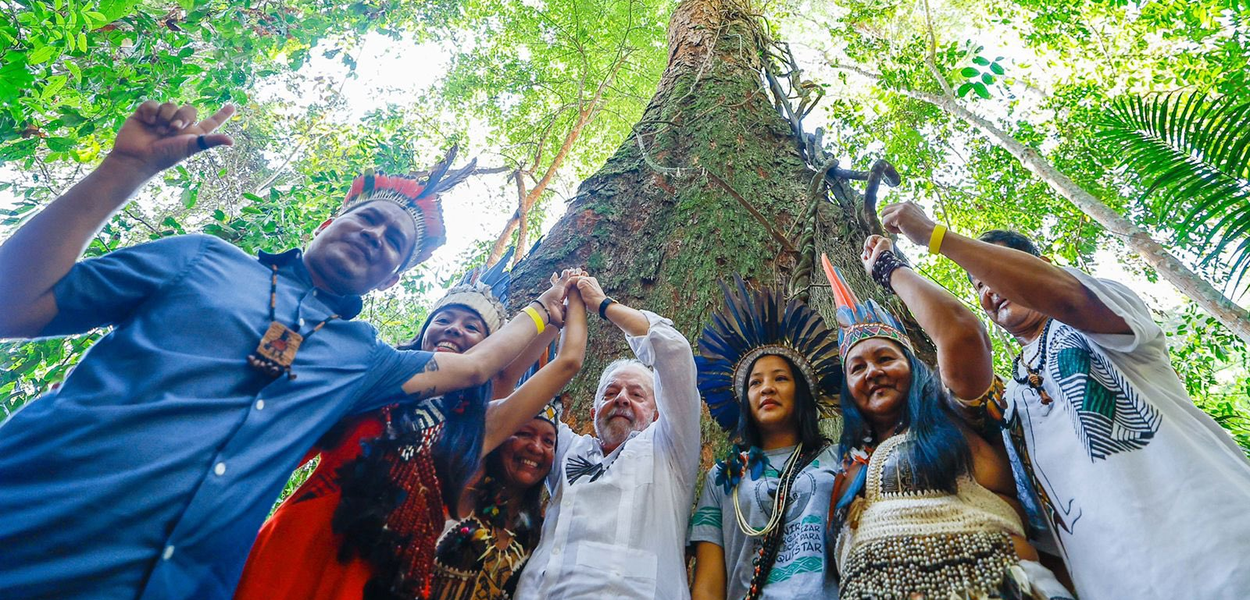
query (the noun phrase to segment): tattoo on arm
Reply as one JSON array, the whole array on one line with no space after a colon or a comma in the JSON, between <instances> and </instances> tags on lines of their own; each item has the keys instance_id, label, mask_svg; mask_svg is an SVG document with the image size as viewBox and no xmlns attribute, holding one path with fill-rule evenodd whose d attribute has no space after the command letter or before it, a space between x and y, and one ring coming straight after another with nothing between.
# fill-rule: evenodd
<instances>
[{"instance_id":1,"label":"tattoo on arm","mask_svg":"<svg viewBox=\"0 0 1250 600\"><path fill-rule=\"evenodd\" d=\"M432 356L426 364L422 372L431 372L438 371L439 367L436 361L435 357Z\"/></svg>"}]
</instances>

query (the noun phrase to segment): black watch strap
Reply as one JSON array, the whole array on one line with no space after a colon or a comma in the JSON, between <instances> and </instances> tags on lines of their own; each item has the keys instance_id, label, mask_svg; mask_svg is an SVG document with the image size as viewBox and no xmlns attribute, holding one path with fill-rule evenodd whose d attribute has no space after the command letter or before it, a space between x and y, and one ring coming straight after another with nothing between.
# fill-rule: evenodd
<instances>
[{"instance_id":1,"label":"black watch strap","mask_svg":"<svg viewBox=\"0 0 1250 600\"><path fill-rule=\"evenodd\" d=\"M610 297L605 297L598 307L598 313L601 318L607 320L606 311L608 306L618 301Z\"/></svg>"}]
</instances>

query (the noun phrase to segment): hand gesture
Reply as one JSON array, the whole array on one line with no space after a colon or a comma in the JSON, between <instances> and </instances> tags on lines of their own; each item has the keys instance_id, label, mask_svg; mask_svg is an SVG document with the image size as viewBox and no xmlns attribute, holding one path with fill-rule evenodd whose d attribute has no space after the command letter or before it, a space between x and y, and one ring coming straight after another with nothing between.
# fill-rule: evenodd
<instances>
[{"instance_id":1,"label":"hand gesture","mask_svg":"<svg viewBox=\"0 0 1250 600\"><path fill-rule=\"evenodd\" d=\"M574 269L567 269L559 274L553 273L550 279L551 287L545 291L535 300L545 308L550 317L550 324L559 327L563 327L564 317L564 301L569 288L573 286L573 281L580 276L580 270Z\"/></svg>"},{"instance_id":2,"label":"hand gesture","mask_svg":"<svg viewBox=\"0 0 1250 600\"><path fill-rule=\"evenodd\" d=\"M867 273L871 276L873 271L873 267L882 254L892 251L893 245L892 241L880 235L871 235L865 241L864 248L861 258L862 263Z\"/></svg>"},{"instance_id":3,"label":"hand gesture","mask_svg":"<svg viewBox=\"0 0 1250 600\"><path fill-rule=\"evenodd\" d=\"M113 160L125 160L145 174L153 174L170 167L203 150L222 145L233 145L232 137L212 132L232 116L235 110L232 105L226 105L206 119L196 122L197 110L189 105L178 106L172 103L159 104L149 100L140 105L132 115L126 119L115 140L113 149L109 156Z\"/></svg>"},{"instance_id":4,"label":"hand gesture","mask_svg":"<svg viewBox=\"0 0 1250 600\"><path fill-rule=\"evenodd\" d=\"M908 202L889 204L882 208L880 214L882 224L886 231L892 233L901 233L917 245L928 246L935 224L915 202Z\"/></svg>"},{"instance_id":5,"label":"hand gesture","mask_svg":"<svg viewBox=\"0 0 1250 600\"><path fill-rule=\"evenodd\" d=\"M577 282L577 286L579 291L588 311L597 311L600 305L607 296L596 278L587 276L580 278Z\"/></svg>"}]
</instances>

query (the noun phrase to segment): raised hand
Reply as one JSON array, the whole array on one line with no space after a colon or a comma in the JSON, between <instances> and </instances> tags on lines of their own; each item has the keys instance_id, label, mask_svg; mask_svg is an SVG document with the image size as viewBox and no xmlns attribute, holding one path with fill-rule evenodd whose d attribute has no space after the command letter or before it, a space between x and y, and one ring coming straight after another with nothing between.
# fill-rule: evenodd
<instances>
[{"instance_id":1,"label":"raised hand","mask_svg":"<svg viewBox=\"0 0 1250 600\"><path fill-rule=\"evenodd\" d=\"M545 308L551 319L551 324L557 327L563 326L564 318L564 301L569 288L580 275L581 269L565 269L562 273L558 274L553 273L550 280L552 286L545 291L535 300Z\"/></svg>"},{"instance_id":2,"label":"raised hand","mask_svg":"<svg viewBox=\"0 0 1250 600\"><path fill-rule=\"evenodd\" d=\"M218 146L234 144L232 138L227 135L213 132L234 114L234 107L227 104L211 116L197 122L197 110L189 105L178 106L172 103L159 104L154 101L146 101L125 121L115 140L109 159L114 163L122 162L146 175L152 175L170 167L201 151Z\"/></svg>"},{"instance_id":3,"label":"raised hand","mask_svg":"<svg viewBox=\"0 0 1250 600\"><path fill-rule=\"evenodd\" d=\"M867 273L872 276L873 267L881 255L892 250L893 244L891 240L879 235L872 235L865 240L864 249L861 258L862 263Z\"/></svg>"},{"instance_id":4,"label":"raised hand","mask_svg":"<svg viewBox=\"0 0 1250 600\"><path fill-rule=\"evenodd\" d=\"M588 311L597 311L603 300L607 297L596 277L582 277L576 283L578 290L579 291Z\"/></svg>"},{"instance_id":5,"label":"raised hand","mask_svg":"<svg viewBox=\"0 0 1250 600\"><path fill-rule=\"evenodd\" d=\"M905 202L890 204L882 208L880 214L882 224L886 231L892 233L901 233L917 245L928 246L935 224L918 204L910 202Z\"/></svg>"}]
</instances>

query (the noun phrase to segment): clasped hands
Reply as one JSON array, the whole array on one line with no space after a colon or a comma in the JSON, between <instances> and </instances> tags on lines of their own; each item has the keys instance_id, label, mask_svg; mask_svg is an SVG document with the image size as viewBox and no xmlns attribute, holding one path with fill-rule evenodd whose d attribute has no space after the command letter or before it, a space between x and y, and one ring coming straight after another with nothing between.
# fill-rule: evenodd
<instances>
[{"instance_id":1,"label":"clasped hands","mask_svg":"<svg viewBox=\"0 0 1250 600\"><path fill-rule=\"evenodd\" d=\"M550 279L551 286L533 302L542 306L550 316L550 324L562 328L567 309L579 304L581 309L588 311L597 311L599 306L607 296L596 278L590 276L584 269L578 268L564 269L560 274L553 273Z\"/></svg>"}]
</instances>

